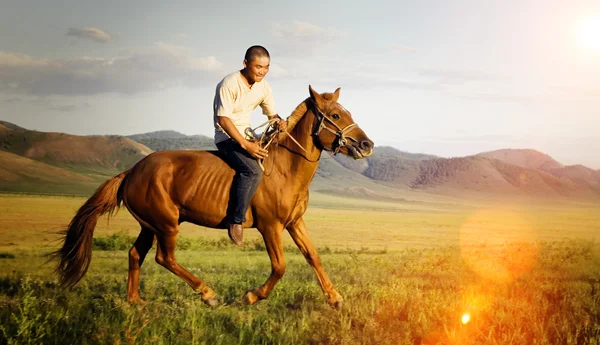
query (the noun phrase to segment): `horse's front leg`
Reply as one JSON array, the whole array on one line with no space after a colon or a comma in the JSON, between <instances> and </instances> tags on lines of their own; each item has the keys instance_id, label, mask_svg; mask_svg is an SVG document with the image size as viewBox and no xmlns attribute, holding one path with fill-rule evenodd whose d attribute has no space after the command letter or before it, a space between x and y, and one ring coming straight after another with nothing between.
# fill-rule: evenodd
<instances>
[{"instance_id":1,"label":"horse's front leg","mask_svg":"<svg viewBox=\"0 0 600 345\"><path fill-rule=\"evenodd\" d=\"M335 289L323 267L322 268L321 260L308 234L305 223L301 217L300 219L290 226L288 228L289 233L299 248L309 264L313 267L320 285L326 297L328 302L332 307L336 308L340 307L343 302L343 298Z\"/></svg>"},{"instance_id":2,"label":"horse's front leg","mask_svg":"<svg viewBox=\"0 0 600 345\"><path fill-rule=\"evenodd\" d=\"M271 261L272 269L271 274L264 284L247 292L243 298L243 302L247 304L253 304L263 299L266 299L280 278L284 275L286 266L284 256L282 234L284 225L278 224L268 226L263 229L259 229L262 235Z\"/></svg>"}]
</instances>

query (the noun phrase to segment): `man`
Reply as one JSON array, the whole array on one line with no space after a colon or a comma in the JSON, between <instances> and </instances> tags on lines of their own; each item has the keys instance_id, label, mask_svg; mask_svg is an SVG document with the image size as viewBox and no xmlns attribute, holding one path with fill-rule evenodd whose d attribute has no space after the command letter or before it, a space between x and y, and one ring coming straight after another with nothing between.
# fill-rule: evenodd
<instances>
[{"instance_id":1,"label":"man","mask_svg":"<svg viewBox=\"0 0 600 345\"><path fill-rule=\"evenodd\" d=\"M225 160L236 172L233 182L227 214L228 226L228 233L231 240L237 246L243 246L243 230L242 223L246 220L245 214L262 178L263 173L257 160L267 157L267 151L245 136L245 129L251 126L251 112L260 106L263 114L270 119L279 118L278 127L284 131L287 127L287 123L279 117L276 111L271 88L264 78L269 71L270 63L270 56L267 50L261 46L253 46L247 49L243 63L244 68L228 75L217 85L213 106L214 110L215 143L219 151L223 153Z\"/></svg>"}]
</instances>

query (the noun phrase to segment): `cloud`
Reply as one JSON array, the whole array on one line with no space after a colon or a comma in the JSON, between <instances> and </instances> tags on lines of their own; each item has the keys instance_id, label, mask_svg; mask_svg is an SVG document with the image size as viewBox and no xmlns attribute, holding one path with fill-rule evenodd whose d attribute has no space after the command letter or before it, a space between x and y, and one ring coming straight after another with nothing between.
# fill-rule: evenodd
<instances>
[{"instance_id":1,"label":"cloud","mask_svg":"<svg viewBox=\"0 0 600 345\"><path fill-rule=\"evenodd\" d=\"M333 57L321 56L310 59L300 58L283 58L281 73L276 73L272 63L270 76L274 78L287 79L298 81L303 81L313 84L326 84L330 86L342 86L346 89L362 90L373 89L388 89L397 88L422 91L442 91L448 88L447 85L443 85L411 75L404 75L395 71L393 65L384 63L356 63L341 57Z\"/></svg>"},{"instance_id":2,"label":"cloud","mask_svg":"<svg viewBox=\"0 0 600 345\"><path fill-rule=\"evenodd\" d=\"M348 38L348 33L332 28L324 28L312 23L297 20L289 24L284 24L276 22L272 24L272 35L275 39L275 48L279 55L296 55L301 53L304 55L315 52L319 48L327 51L329 45Z\"/></svg>"},{"instance_id":3,"label":"cloud","mask_svg":"<svg viewBox=\"0 0 600 345\"><path fill-rule=\"evenodd\" d=\"M574 104L579 105L589 103L597 104L600 97L600 89L568 86L561 86L549 87L543 84L525 83L525 82L518 85L510 85L508 89L503 92L474 92L467 94L463 92L454 94L458 98L469 100L502 103L515 103L523 105L542 104Z\"/></svg>"},{"instance_id":4,"label":"cloud","mask_svg":"<svg viewBox=\"0 0 600 345\"><path fill-rule=\"evenodd\" d=\"M600 100L600 88L587 87L575 86L553 86L548 90L554 99L560 99L564 101L584 101L589 100L596 101Z\"/></svg>"},{"instance_id":5,"label":"cloud","mask_svg":"<svg viewBox=\"0 0 600 345\"><path fill-rule=\"evenodd\" d=\"M470 82L493 81L501 80L501 78L492 74L475 70L463 70L441 69L423 69L418 72L418 76L435 78L437 83L447 85L464 84Z\"/></svg>"},{"instance_id":6,"label":"cloud","mask_svg":"<svg viewBox=\"0 0 600 345\"><path fill-rule=\"evenodd\" d=\"M537 102L535 98L529 96L521 95L494 94L475 93L474 94L464 95L459 95L456 97L460 98L470 100L490 102L509 103L515 103L524 105L529 104L535 103Z\"/></svg>"},{"instance_id":7,"label":"cloud","mask_svg":"<svg viewBox=\"0 0 600 345\"><path fill-rule=\"evenodd\" d=\"M184 47L159 42L150 48L136 51L127 56L110 58L100 58L84 57L57 59L36 58L18 53L0 52L0 90L16 94L45 95L88 95L115 92L113 93L133 94L146 91L159 90L181 85L194 87L208 83L216 84L216 73L222 74L223 63L213 56L194 56L190 50Z\"/></svg>"},{"instance_id":8,"label":"cloud","mask_svg":"<svg viewBox=\"0 0 600 345\"><path fill-rule=\"evenodd\" d=\"M22 102L22 99L18 97L13 97L3 100L4 103L18 103Z\"/></svg>"},{"instance_id":9,"label":"cloud","mask_svg":"<svg viewBox=\"0 0 600 345\"><path fill-rule=\"evenodd\" d=\"M292 24L287 24L273 23L273 36L287 39L291 37L300 38L300 37L312 39L317 39L323 41L329 41L347 38L347 33L330 28L328 29L322 28L317 25L307 22L299 21L295 20Z\"/></svg>"},{"instance_id":10,"label":"cloud","mask_svg":"<svg viewBox=\"0 0 600 345\"><path fill-rule=\"evenodd\" d=\"M270 66L269 71L269 75L270 77L279 78L287 78L293 75L287 70L281 67L280 65L272 63Z\"/></svg>"},{"instance_id":11,"label":"cloud","mask_svg":"<svg viewBox=\"0 0 600 345\"><path fill-rule=\"evenodd\" d=\"M87 103L85 103L81 105L73 104L49 105L47 108L49 110L59 112L71 112L78 111L84 109L90 108L91 106Z\"/></svg>"},{"instance_id":12,"label":"cloud","mask_svg":"<svg viewBox=\"0 0 600 345\"><path fill-rule=\"evenodd\" d=\"M179 33L174 35L174 38L178 40L186 40L190 38L191 37L187 34L183 33Z\"/></svg>"},{"instance_id":13,"label":"cloud","mask_svg":"<svg viewBox=\"0 0 600 345\"><path fill-rule=\"evenodd\" d=\"M329 78L331 82L336 82L340 84L348 85L348 87L360 89L389 88L398 88L423 91L440 91L444 89L444 87L435 83L423 82L397 77L393 77L372 73L358 73L350 71L347 73Z\"/></svg>"},{"instance_id":14,"label":"cloud","mask_svg":"<svg viewBox=\"0 0 600 345\"><path fill-rule=\"evenodd\" d=\"M388 49L392 51L399 52L416 52L417 50L417 49L406 45L398 44L390 44L389 46L388 44Z\"/></svg>"},{"instance_id":15,"label":"cloud","mask_svg":"<svg viewBox=\"0 0 600 345\"><path fill-rule=\"evenodd\" d=\"M527 140L527 137L522 136L510 135L495 134L483 135L462 135L458 134L450 137L434 137L422 138L423 141L437 142L448 143L452 143L487 144L497 144L504 145L508 147L517 143L521 143Z\"/></svg>"},{"instance_id":16,"label":"cloud","mask_svg":"<svg viewBox=\"0 0 600 345\"><path fill-rule=\"evenodd\" d=\"M155 45L159 52L178 61L183 67L190 70L207 71L217 70L222 67L223 64L217 60L215 56L196 57L192 57L192 53L191 49L181 46L173 45L161 42L157 42Z\"/></svg>"},{"instance_id":17,"label":"cloud","mask_svg":"<svg viewBox=\"0 0 600 345\"><path fill-rule=\"evenodd\" d=\"M59 104L56 104L56 101L45 97L29 98L12 97L4 100L5 103L20 104L27 104L35 106L46 110L58 112L72 112L84 109L90 108L91 106L89 103L85 102L81 104L72 104L74 103L67 104L63 103Z\"/></svg>"},{"instance_id":18,"label":"cloud","mask_svg":"<svg viewBox=\"0 0 600 345\"><path fill-rule=\"evenodd\" d=\"M94 41L98 43L106 43L110 42L113 38L110 34L97 27L88 27L81 29L73 28L69 28L65 36L74 36L82 39L86 39Z\"/></svg>"}]
</instances>

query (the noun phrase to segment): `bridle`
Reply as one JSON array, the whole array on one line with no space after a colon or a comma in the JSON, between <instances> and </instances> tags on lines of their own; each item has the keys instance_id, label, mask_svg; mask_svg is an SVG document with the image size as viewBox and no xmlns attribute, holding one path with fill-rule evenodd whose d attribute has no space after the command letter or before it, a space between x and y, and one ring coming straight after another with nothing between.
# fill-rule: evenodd
<instances>
[{"instance_id":1,"label":"bridle","mask_svg":"<svg viewBox=\"0 0 600 345\"><path fill-rule=\"evenodd\" d=\"M314 115L318 118L313 127L313 130L311 134L320 148L326 151L331 151L335 156L344 147L349 145L347 140L350 140L356 143L359 141L352 137L346 134L350 132L359 125L355 123L350 124L343 129L335 123L332 119L319 109L314 101L311 103L316 111ZM321 141L319 135L322 130L326 130L335 135L336 139L332 143L330 148L326 147ZM336 128L334 130L325 124L325 120Z\"/></svg>"},{"instance_id":2,"label":"bridle","mask_svg":"<svg viewBox=\"0 0 600 345\"><path fill-rule=\"evenodd\" d=\"M316 117L311 134L314 140L316 145L319 149L331 152L336 156L344 146L349 146L348 141L358 142L358 140L346 134L359 126L355 123L350 124L343 129L339 126L328 116L318 108L314 101L310 102L314 108L313 113ZM272 130L274 125L280 119L276 118L268 121L253 129L247 128L245 134L249 137L253 138L258 141L259 145L265 149L278 137L279 129ZM319 136L322 130L326 130L335 135L336 139L332 142L331 147L326 147L321 141ZM283 132L305 153L307 153L306 149L288 132ZM255 130L266 125L265 131L260 136L255 133ZM302 157L311 162L317 162L319 159L315 161L310 159L303 154L299 153ZM327 126L325 121L335 127L335 130ZM263 164L259 161L262 169L265 170ZM276 145L279 146L278 140L276 140Z\"/></svg>"}]
</instances>

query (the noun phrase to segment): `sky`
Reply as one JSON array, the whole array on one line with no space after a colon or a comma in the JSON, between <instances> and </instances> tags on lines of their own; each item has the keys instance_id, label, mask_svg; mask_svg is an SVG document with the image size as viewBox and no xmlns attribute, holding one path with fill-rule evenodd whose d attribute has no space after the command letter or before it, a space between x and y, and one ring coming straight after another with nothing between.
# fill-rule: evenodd
<instances>
[{"instance_id":1,"label":"sky","mask_svg":"<svg viewBox=\"0 0 600 345\"><path fill-rule=\"evenodd\" d=\"M505 148L538 150L567 165L580 164L600 170L600 1L525 0L379 1L358 2L317 0L244 2L238 1L65 1L0 0L0 119L30 129L83 135L106 134L128 135L160 130L174 130L188 135L199 134L214 136L212 106L216 84L226 75L242 68L245 49L254 44L264 45L271 54L271 69L266 78L272 86L276 107L283 118L308 96L309 84L319 93L341 89L339 101L377 146L391 146L404 151L454 157ZM262 124L266 118L257 110L253 115L253 125Z\"/></svg>"}]
</instances>

